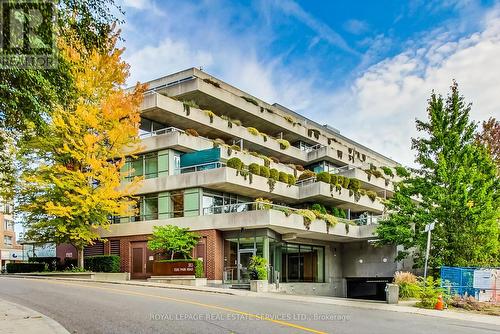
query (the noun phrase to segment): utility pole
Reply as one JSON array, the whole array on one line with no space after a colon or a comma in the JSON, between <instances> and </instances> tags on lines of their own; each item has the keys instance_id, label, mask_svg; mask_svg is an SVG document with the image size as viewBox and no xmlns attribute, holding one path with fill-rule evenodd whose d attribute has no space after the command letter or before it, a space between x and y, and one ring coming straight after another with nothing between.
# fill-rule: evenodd
<instances>
[{"instance_id":1,"label":"utility pole","mask_svg":"<svg viewBox=\"0 0 500 334\"><path fill-rule=\"evenodd\" d=\"M431 241L431 232L434 228L435 226L435 222L431 222L433 223L426 224L424 231L424 232L428 232L427 240L427 244L425 257L424 274L424 283L425 285L427 274L428 260L430 251Z\"/></svg>"}]
</instances>

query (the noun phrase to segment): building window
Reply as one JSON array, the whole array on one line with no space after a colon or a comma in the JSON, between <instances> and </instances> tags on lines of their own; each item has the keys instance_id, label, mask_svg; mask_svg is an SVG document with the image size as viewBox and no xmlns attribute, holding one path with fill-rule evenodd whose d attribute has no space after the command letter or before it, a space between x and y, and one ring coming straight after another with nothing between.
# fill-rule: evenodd
<instances>
[{"instance_id":1,"label":"building window","mask_svg":"<svg viewBox=\"0 0 500 334\"><path fill-rule=\"evenodd\" d=\"M13 238L10 236L4 236L4 237L3 241L5 245L10 245L8 246L12 245L13 241Z\"/></svg>"},{"instance_id":2,"label":"building window","mask_svg":"<svg viewBox=\"0 0 500 334\"><path fill-rule=\"evenodd\" d=\"M151 194L139 197L137 201L138 214L136 216L128 217L116 217L112 218L112 223L124 223L140 221L147 221L152 220L174 218L192 216L199 216L200 191L197 187L192 189L178 190L175 191Z\"/></svg>"},{"instance_id":3,"label":"building window","mask_svg":"<svg viewBox=\"0 0 500 334\"><path fill-rule=\"evenodd\" d=\"M14 222L10 220L4 219L4 230L9 231L14 231Z\"/></svg>"},{"instance_id":4,"label":"building window","mask_svg":"<svg viewBox=\"0 0 500 334\"><path fill-rule=\"evenodd\" d=\"M226 213L233 212L240 212L249 211L251 208L251 204L247 204L252 201L251 199L246 197L240 196L233 194L211 191L207 190L203 190L203 215Z\"/></svg>"},{"instance_id":5,"label":"building window","mask_svg":"<svg viewBox=\"0 0 500 334\"><path fill-rule=\"evenodd\" d=\"M140 155L136 158L132 160L133 159L128 158L123 169L123 172L129 173L126 179L129 180L135 177L144 177L145 179L156 178L163 173L168 174L168 152L152 152Z\"/></svg>"},{"instance_id":6,"label":"building window","mask_svg":"<svg viewBox=\"0 0 500 334\"><path fill-rule=\"evenodd\" d=\"M143 137L154 132L162 129L167 128L167 126L158 122L154 121L144 118L141 117L140 127L139 132L140 136Z\"/></svg>"},{"instance_id":7,"label":"building window","mask_svg":"<svg viewBox=\"0 0 500 334\"><path fill-rule=\"evenodd\" d=\"M285 243L281 246L281 282L324 282L324 247L299 244Z\"/></svg>"}]
</instances>

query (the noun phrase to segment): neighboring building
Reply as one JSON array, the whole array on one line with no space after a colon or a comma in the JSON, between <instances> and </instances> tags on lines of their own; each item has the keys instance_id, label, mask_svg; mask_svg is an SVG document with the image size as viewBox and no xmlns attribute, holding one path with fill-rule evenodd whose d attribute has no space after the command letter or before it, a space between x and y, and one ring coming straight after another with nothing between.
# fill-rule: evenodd
<instances>
[{"instance_id":1,"label":"neighboring building","mask_svg":"<svg viewBox=\"0 0 500 334\"><path fill-rule=\"evenodd\" d=\"M270 282L279 281L279 290L296 293L356 297L381 297L386 283L399 268L395 261L396 249L391 247L374 247L371 242L377 221L384 213L383 199L393 195L393 178L380 173L380 167L396 167L396 162L345 137L329 126L319 124L279 105L266 103L197 69L193 68L148 82L149 91L145 95L141 110L142 153L126 166L145 179L137 194L139 213L132 217L117 217L109 230L101 233L110 242L97 244L84 250L86 255L116 254L121 256L122 270L131 272L132 278L144 278L151 275L153 255L145 246L154 226L171 224L189 228L203 237L194 251L194 257L203 259L208 280L212 284L243 284L248 282L247 264L252 255L261 255L270 262ZM323 171L359 180L363 189L360 195L311 178L292 184L270 181L267 177L240 172L226 166L227 161L236 156L247 166L254 163L278 170L285 180L284 173L300 177L303 167L318 172ZM314 220L308 228L302 215L292 213L297 209L310 207L317 203L346 217L330 228L323 220ZM57 251L60 258L76 254L72 247L60 245ZM258 197L273 201L272 206L255 203Z\"/></svg>"},{"instance_id":2,"label":"neighboring building","mask_svg":"<svg viewBox=\"0 0 500 334\"><path fill-rule=\"evenodd\" d=\"M16 243L16 235L14 227L14 222L12 209L12 205L7 203L2 202L0 198L0 249L1 269L5 269L6 263L20 261L23 259L22 247Z\"/></svg>"}]
</instances>

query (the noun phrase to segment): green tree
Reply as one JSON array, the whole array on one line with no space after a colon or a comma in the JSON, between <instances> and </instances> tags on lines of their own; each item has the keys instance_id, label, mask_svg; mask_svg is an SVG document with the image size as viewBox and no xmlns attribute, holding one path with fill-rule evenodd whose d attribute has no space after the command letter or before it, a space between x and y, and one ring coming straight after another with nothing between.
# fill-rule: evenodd
<instances>
[{"instance_id":1,"label":"green tree","mask_svg":"<svg viewBox=\"0 0 500 334\"><path fill-rule=\"evenodd\" d=\"M167 225L163 226L153 226L153 233L151 238L148 242L148 248L153 251L158 251L170 254L171 261L173 260L176 253L178 253L184 256L184 258L189 257L192 250L197 244L200 237L198 234L189 231L189 228L182 228L172 225Z\"/></svg>"},{"instance_id":2,"label":"green tree","mask_svg":"<svg viewBox=\"0 0 500 334\"><path fill-rule=\"evenodd\" d=\"M83 248L99 239L99 229L108 229L110 216L125 216L133 214L135 210L132 195L140 180L135 178L131 182L121 183L123 176L120 171L125 163L126 156L134 155L138 147L139 108L145 87L139 84L132 92L125 92L122 88L128 75L128 64L120 60L123 50L116 48L117 34L111 34L105 48L87 50L82 44L61 44L62 56L72 63L72 73L77 91L76 97L69 106L56 105L44 136L33 137L29 142L31 162L26 164L19 186L19 210L24 213L27 239L42 242L69 243L77 248L81 268L83 264Z\"/></svg>"},{"instance_id":3,"label":"green tree","mask_svg":"<svg viewBox=\"0 0 500 334\"><path fill-rule=\"evenodd\" d=\"M15 152L11 152L11 142L15 143L14 147L20 147L26 137L44 135L53 110L56 105L68 106L74 99L77 92L71 70L72 65L64 55L58 43L56 55L57 60L55 68L45 69L0 68L0 153L9 151L9 159L0 159L0 193L7 197L12 196L12 190L14 182L17 177L13 168ZM112 13L121 13L121 9L115 5L114 0L57 0L56 4L57 20L55 24L55 32L50 29L40 29L37 34L49 35L57 40L63 39L66 43L70 43L69 36L78 44L82 45L84 50L100 49L106 46L108 36L114 24L121 21ZM3 0L4 4L18 2L14 0Z\"/></svg>"},{"instance_id":4,"label":"green tree","mask_svg":"<svg viewBox=\"0 0 500 334\"><path fill-rule=\"evenodd\" d=\"M387 203L387 208L390 213L389 218L380 224L377 230L380 244L400 245L404 247L398 254L398 260L413 252L416 267L422 267L426 243L425 224L435 221L436 227L432 234L432 245L429 266L435 268L442 265L463 266L497 265L499 261L499 180L495 164L484 146L479 144L474 138L477 125L469 119L471 105L464 102L464 98L459 93L458 86L454 81L449 95L445 100L433 92L428 102L428 121L417 120L416 125L422 136L412 139L412 147L416 152L416 161L419 167L412 170L412 174L397 185L395 195Z\"/></svg>"}]
</instances>

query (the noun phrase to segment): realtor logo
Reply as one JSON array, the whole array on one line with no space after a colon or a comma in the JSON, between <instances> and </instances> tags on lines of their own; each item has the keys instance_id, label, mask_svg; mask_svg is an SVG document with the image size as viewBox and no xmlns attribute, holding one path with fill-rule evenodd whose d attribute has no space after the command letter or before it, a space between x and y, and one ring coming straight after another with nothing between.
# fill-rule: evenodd
<instances>
[{"instance_id":1,"label":"realtor logo","mask_svg":"<svg viewBox=\"0 0 500 334\"><path fill-rule=\"evenodd\" d=\"M56 57L55 36L54 31L56 19L56 9L54 0L0 0L0 70L5 69L50 69L56 67Z\"/></svg>"}]
</instances>

